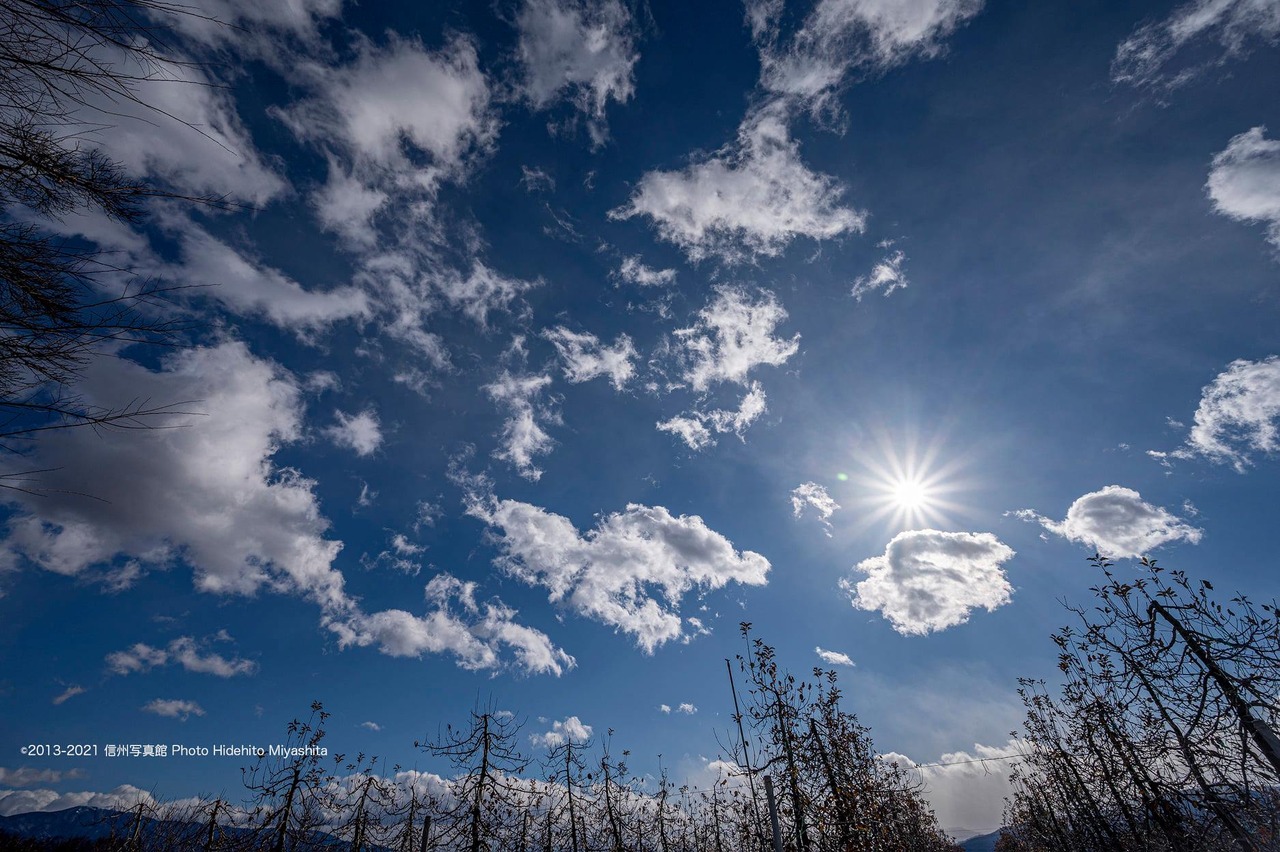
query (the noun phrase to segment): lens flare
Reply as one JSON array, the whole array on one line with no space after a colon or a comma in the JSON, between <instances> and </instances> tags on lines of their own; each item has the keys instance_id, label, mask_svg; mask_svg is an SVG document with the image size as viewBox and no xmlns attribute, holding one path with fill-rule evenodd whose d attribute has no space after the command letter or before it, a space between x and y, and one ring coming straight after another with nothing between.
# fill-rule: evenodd
<instances>
[{"instance_id":1,"label":"lens flare","mask_svg":"<svg viewBox=\"0 0 1280 852\"><path fill-rule=\"evenodd\" d=\"M941 458L941 441L935 441L924 446L904 436L884 434L853 453L863 470L849 477L860 493L854 501L862 526L886 523L898 530L948 526L955 514L963 514L963 507L952 499L956 492L964 489L956 475L961 463L955 459L945 463Z\"/></svg>"}]
</instances>

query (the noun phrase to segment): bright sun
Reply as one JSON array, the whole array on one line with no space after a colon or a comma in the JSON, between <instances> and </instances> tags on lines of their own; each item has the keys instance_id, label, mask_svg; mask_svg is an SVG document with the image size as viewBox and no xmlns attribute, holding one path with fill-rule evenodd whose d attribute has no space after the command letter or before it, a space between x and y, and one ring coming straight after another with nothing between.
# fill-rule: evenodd
<instances>
[{"instance_id":1,"label":"bright sun","mask_svg":"<svg viewBox=\"0 0 1280 852\"><path fill-rule=\"evenodd\" d=\"M934 441L922 447L910 440L894 440L886 435L874 442L880 446L867 447L856 455L863 471L843 480L853 479L861 493L857 499L864 523L886 522L899 529L921 528L947 523L951 515L962 510L962 506L953 501L953 494L965 486L957 477L962 462L955 458L945 463L939 458L942 448L941 441Z\"/></svg>"},{"instance_id":2,"label":"bright sun","mask_svg":"<svg viewBox=\"0 0 1280 852\"><path fill-rule=\"evenodd\" d=\"M929 503L929 494L928 489L924 483L917 479L911 478L904 478L892 483L892 498L899 508L906 510L919 510Z\"/></svg>"}]
</instances>

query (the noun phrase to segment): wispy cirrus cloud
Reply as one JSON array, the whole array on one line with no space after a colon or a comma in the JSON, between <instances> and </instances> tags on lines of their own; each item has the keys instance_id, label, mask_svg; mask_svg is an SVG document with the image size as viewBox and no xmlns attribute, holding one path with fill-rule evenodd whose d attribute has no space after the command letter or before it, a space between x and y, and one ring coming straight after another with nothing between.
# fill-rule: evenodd
<instances>
[{"instance_id":1,"label":"wispy cirrus cloud","mask_svg":"<svg viewBox=\"0 0 1280 852\"><path fill-rule=\"evenodd\" d=\"M1273 0L1195 0L1180 6L1164 19L1143 24L1118 46L1111 68L1112 79L1143 88L1171 90L1232 59L1244 56L1255 44L1273 42L1280 36L1280 4ZM1199 59L1206 51L1214 53L1213 59Z\"/></svg>"},{"instance_id":2,"label":"wispy cirrus cloud","mask_svg":"<svg viewBox=\"0 0 1280 852\"><path fill-rule=\"evenodd\" d=\"M882 71L916 57L933 57L942 51L945 39L982 9L983 0L821 0L809 11L798 30L783 40L779 24L784 3L774 0L748 0L747 17L762 58L761 84L767 91L819 107L854 73Z\"/></svg>"}]
</instances>

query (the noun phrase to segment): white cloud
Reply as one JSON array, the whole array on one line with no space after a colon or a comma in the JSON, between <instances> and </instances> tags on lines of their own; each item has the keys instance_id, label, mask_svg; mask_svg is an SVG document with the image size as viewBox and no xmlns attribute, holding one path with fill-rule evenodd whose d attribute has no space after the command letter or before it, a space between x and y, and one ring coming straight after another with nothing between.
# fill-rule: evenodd
<instances>
[{"instance_id":1,"label":"white cloud","mask_svg":"<svg viewBox=\"0 0 1280 852\"><path fill-rule=\"evenodd\" d=\"M340 320L367 317L370 309L367 295L354 287L340 287L321 292L305 290L301 285L277 270L249 258L192 223L184 222L179 227L181 263L160 268L157 273L176 283L205 288L197 292L219 301L233 312L248 316L260 315L278 327L302 334L313 332Z\"/></svg>"},{"instance_id":2,"label":"white cloud","mask_svg":"<svg viewBox=\"0 0 1280 852\"><path fill-rule=\"evenodd\" d=\"M148 671L152 668L173 664L181 665L188 672L205 673L225 678L256 673L258 666L254 661L236 657L229 659L215 652L202 652L200 645L193 637L185 636L172 640L166 648L155 648L144 643L138 643L123 651L118 651L107 655L106 662L111 671L123 675Z\"/></svg>"},{"instance_id":3,"label":"white cloud","mask_svg":"<svg viewBox=\"0 0 1280 852\"><path fill-rule=\"evenodd\" d=\"M488 143L495 129L488 113L490 94L488 84L479 68L475 45L468 39L459 35L438 51L430 52L416 41L393 38L383 49L364 42L356 60L347 66L309 68L322 95L281 115L298 136L333 144L342 142L358 164L372 164L389 168L410 167L409 147L432 161L421 169L419 176L427 185L442 173L459 169L470 150Z\"/></svg>"},{"instance_id":4,"label":"white cloud","mask_svg":"<svg viewBox=\"0 0 1280 852\"><path fill-rule=\"evenodd\" d=\"M646 287L655 286L665 286L674 282L677 275L676 270L670 268L658 270L645 265L638 255L623 258L615 276L622 281Z\"/></svg>"},{"instance_id":5,"label":"white cloud","mask_svg":"<svg viewBox=\"0 0 1280 852\"><path fill-rule=\"evenodd\" d=\"M531 193L544 191L551 192L555 191L556 183L554 177L543 168L521 165L522 176L519 183L526 191Z\"/></svg>"},{"instance_id":6,"label":"white cloud","mask_svg":"<svg viewBox=\"0 0 1280 852\"><path fill-rule=\"evenodd\" d=\"M759 382L752 382L736 410L715 409L708 411L694 410L655 424L658 430L671 433L682 439L691 450L701 450L716 443L714 434L733 433L745 441L745 432L754 421L767 411L767 398Z\"/></svg>"},{"instance_id":7,"label":"white cloud","mask_svg":"<svg viewBox=\"0 0 1280 852\"><path fill-rule=\"evenodd\" d=\"M379 732L382 730L382 726L375 722L371 721L365 721L360 724L360 727L364 728L373 732Z\"/></svg>"},{"instance_id":8,"label":"white cloud","mask_svg":"<svg viewBox=\"0 0 1280 852\"><path fill-rule=\"evenodd\" d=\"M263 162L238 116L229 90L207 74L211 64L188 61L188 57L174 56L175 62L159 67L143 67L135 57L109 50L94 58L120 75L133 77L133 99L90 93L85 98L86 107L71 116L80 125L79 139L97 143L132 176L155 176L181 193L262 205L286 190L285 182Z\"/></svg>"},{"instance_id":9,"label":"white cloud","mask_svg":"<svg viewBox=\"0 0 1280 852\"><path fill-rule=\"evenodd\" d=\"M629 335L620 334L612 346L605 346L595 335L570 331L562 325L544 332L543 336L553 344L564 363L564 376L570 383L582 383L601 376L607 376L616 390L622 390L635 373L633 361L638 355Z\"/></svg>"},{"instance_id":10,"label":"white cloud","mask_svg":"<svg viewBox=\"0 0 1280 852\"><path fill-rule=\"evenodd\" d=\"M179 404L200 416L173 414L152 419L149 424L166 428L101 431L74 429L43 433L21 466L42 469L39 497L9 491L4 496L15 508L3 549L48 570L70 576L90 575L92 568L109 578L113 561L129 555L137 566L167 566L178 561L191 565L198 590L216 593L252 594L263 588L303 593L329 607L344 604L343 577L333 564L342 543L324 538L329 523L321 515L311 482L295 470L276 468L271 459L283 445L301 439L302 396L294 377L274 364L254 357L241 342L184 350L167 357L157 372L120 358L93 361L79 390L86 403L113 409L138 399Z\"/></svg>"},{"instance_id":11,"label":"white cloud","mask_svg":"<svg viewBox=\"0 0 1280 852\"><path fill-rule=\"evenodd\" d=\"M1199 542L1203 533L1164 509L1145 502L1137 491L1116 485L1111 485L1077 498L1069 508L1063 521L1055 521L1040 515L1029 509L1018 510L1015 514L1022 519L1037 522L1047 530L1066 539L1088 545L1105 556L1116 558L1140 557L1169 542L1185 541L1194 544Z\"/></svg>"},{"instance_id":12,"label":"white cloud","mask_svg":"<svg viewBox=\"0 0 1280 852\"><path fill-rule=\"evenodd\" d=\"M544 108L566 90L575 107L588 117L588 128L594 144L602 144L607 137L605 109L609 99L624 104L634 93L634 66L639 57L634 47L634 29L629 11L619 0L526 0L516 20L519 31L518 53L523 71L521 92L535 108Z\"/></svg>"},{"instance_id":13,"label":"white cloud","mask_svg":"<svg viewBox=\"0 0 1280 852\"><path fill-rule=\"evenodd\" d=\"M371 249L377 244L378 236L372 220L387 203L390 197L386 191L366 184L341 165L336 158L330 157L327 182L312 194L311 199L317 218L324 229L337 234L356 248Z\"/></svg>"},{"instance_id":14,"label":"white cloud","mask_svg":"<svg viewBox=\"0 0 1280 852\"><path fill-rule=\"evenodd\" d=\"M357 245L369 246L374 238L370 217L385 204L381 197L412 200L402 218L413 221L428 217L441 182L463 180L474 157L488 148L497 132L488 81L480 70L475 46L467 37L457 36L437 51L428 51L419 42L393 36L385 46L359 41L356 60L343 66L304 62L291 71L317 94L309 99L273 112L301 139L319 145L330 159L329 183L311 198L321 222L345 235Z\"/></svg>"},{"instance_id":15,"label":"white cloud","mask_svg":"<svg viewBox=\"0 0 1280 852\"><path fill-rule=\"evenodd\" d=\"M785 363L799 349L799 334L787 339L774 336L778 325L789 315L770 291L760 291L754 294L742 287L716 286L714 297L706 307L700 310L695 325L674 331L679 356L685 363L682 377L695 391L702 392L718 382L732 382L746 385L749 371L760 365L778 366Z\"/></svg>"},{"instance_id":16,"label":"white cloud","mask_svg":"<svg viewBox=\"0 0 1280 852\"><path fill-rule=\"evenodd\" d=\"M487 327L489 313L497 310L508 311L515 300L525 292L541 285L541 280L528 281L504 276L476 260L468 274L464 275L452 269L447 269L430 277L431 284L444 298L448 304L473 320L482 327Z\"/></svg>"},{"instance_id":17,"label":"white cloud","mask_svg":"<svg viewBox=\"0 0 1280 852\"><path fill-rule=\"evenodd\" d=\"M1266 223L1268 227L1268 238L1273 245L1280 249L1280 141L1265 138L1265 127L1259 126L1232 138L1226 148L1214 157L1206 188L1217 212L1239 221ZM1276 13L1280 16L1280 3Z\"/></svg>"},{"instance_id":18,"label":"white cloud","mask_svg":"<svg viewBox=\"0 0 1280 852\"><path fill-rule=\"evenodd\" d=\"M901 250L897 250L880 262L876 264L868 275L860 276L855 280L851 293L859 302L864 295L881 288L885 297L897 290L905 288L909 285L903 267L906 257Z\"/></svg>"},{"instance_id":19,"label":"white cloud","mask_svg":"<svg viewBox=\"0 0 1280 852\"><path fill-rule=\"evenodd\" d=\"M904 755L892 752L882 755L882 759L918 773L923 780L923 794L942 825L950 829L963 828L984 833L996 830L1003 822L1004 798L1010 794L1009 773L1015 762L999 758L1019 753L1019 743L1013 739L1002 746L975 744L972 751L961 750L942 754L936 762L918 764Z\"/></svg>"},{"instance_id":20,"label":"white cloud","mask_svg":"<svg viewBox=\"0 0 1280 852\"><path fill-rule=\"evenodd\" d=\"M52 699L52 703L56 706L64 703L70 699L87 691L87 688L74 684L66 687L64 691Z\"/></svg>"},{"instance_id":21,"label":"white cloud","mask_svg":"<svg viewBox=\"0 0 1280 852\"><path fill-rule=\"evenodd\" d=\"M651 171L642 176L628 203L609 212L610 219L649 216L661 237L679 246L694 262L714 256L726 263L738 263L760 256L777 256L798 236L821 240L864 230L865 214L840 205L842 189L834 178L812 172L800 159L797 143L791 139L784 111L767 107L752 113L742 122L736 141L678 171Z\"/></svg>"},{"instance_id":22,"label":"white cloud","mask_svg":"<svg viewBox=\"0 0 1280 852\"><path fill-rule=\"evenodd\" d=\"M815 652L824 663L831 665L855 666L853 660L845 653L824 649L817 645Z\"/></svg>"},{"instance_id":23,"label":"white cloud","mask_svg":"<svg viewBox=\"0 0 1280 852\"><path fill-rule=\"evenodd\" d=\"M32 812L54 812L80 806L117 810L127 810L141 802L154 805L156 800L145 791L130 785L122 785L109 792L76 792L60 793L49 789L27 790L0 790L0 817Z\"/></svg>"},{"instance_id":24,"label":"white cloud","mask_svg":"<svg viewBox=\"0 0 1280 852\"><path fill-rule=\"evenodd\" d=\"M836 510L841 508L829 494L823 486L813 482L806 482L796 487L791 493L791 501L794 517L801 518L807 508L815 509L828 537L832 534L830 519Z\"/></svg>"},{"instance_id":25,"label":"white cloud","mask_svg":"<svg viewBox=\"0 0 1280 852\"><path fill-rule=\"evenodd\" d=\"M855 585L852 580L841 580L841 586L850 594L854 608L880 611L897 632L907 635L923 635L967 622L971 611L979 606L991 611L1010 601L1012 589L1001 567L1015 552L990 533L949 532L928 529L901 532L890 541L883 555L863 560L855 568L868 577Z\"/></svg>"},{"instance_id":26,"label":"white cloud","mask_svg":"<svg viewBox=\"0 0 1280 852\"><path fill-rule=\"evenodd\" d=\"M529 503L470 495L467 512L496 528L495 541L502 553L495 563L521 582L546 588L552 601L565 603L572 611L629 633L646 652L683 635L683 622L678 608L683 596L692 589L718 589L734 581L746 585L765 585L770 564L762 555L749 551L738 552L725 537L708 528L699 516L673 516L666 508L629 504L624 511L600 517L595 528L581 535L570 520Z\"/></svg>"},{"instance_id":27,"label":"white cloud","mask_svg":"<svg viewBox=\"0 0 1280 852\"><path fill-rule=\"evenodd\" d=\"M495 457L511 463L523 477L537 482L543 472L534 464L534 456L549 453L555 442L542 426L542 422L559 424L560 420L558 414L537 402L541 393L552 381L549 375L526 375L516 376L504 370L496 381L484 386L483 390L497 403L507 409L509 413L502 430L502 448L494 452Z\"/></svg>"},{"instance_id":28,"label":"white cloud","mask_svg":"<svg viewBox=\"0 0 1280 852\"><path fill-rule=\"evenodd\" d=\"M264 27L278 34L292 35L307 41L316 37L318 26L322 21L339 15L344 0L282 0L266 3L255 0L199 0L199 2L176 7L180 11L164 19L189 37L213 45L229 43L237 47L242 41L262 34Z\"/></svg>"},{"instance_id":29,"label":"white cloud","mask_svg":"<svg viewBox=\"0 0 1280 852\"><path fill-rule=\"evenodd\" d=\"M577 665L574 658L554 645L544 633L515 622L516 611L495 600L481 604L475 600L476 583L461 581L445 572L433 578L425 588L425 598L434 607L421 616L396 608L367 614L357 610L345 618L327 620L326 625L337 637L340 647L376 645L383 654L395 657L419 657L425 653L449 653L455 656L459 667L470 670L497 670L507 665L501 657L504 648L513 653L520 669L528 673L548 673L558 676Z\"/></svg>"},{"instance_id":30,"label":"white cloud","mask_svg":"<svg viewBox=\"0 0 1280 852\"><path fill-rule=\"evenodd\" d=\"M767 2L748 3L748 18L761 53L762 68L761 83L765 89L781 96L803 100L819 105L856 69L882 70L917 56L933 57L941 51L943 40L982 9L983 0L819 0L786 45L779 44L778 23L783 4Z\"/></svg>"},{"instance_id":31,"label":"white cloud","mask_svg":"<svg viewBox=\"0 0 1280 852\"><path fill-rule=\"evenodd\" d=\"M334 411L338 424L324 428L324 433L338 446L352 449L361 457L370 456L382 445L383 439L380 423L376 413L370 408L352 416L341 411Z\"/></svg>"},{"instance_id":32,"label":"white cloud","mask_svg":"<svg viewBox=\"0 0 1280 852\"><path fill-rule=\"evenodd\" d=\"M175 718L185 722L191 715L204 716L206 712L197 702L177 699L155 699L141 707L143 711L164 717Z\"/></svg>"},{"instance_id":33,"label":"white cloud","mask_svg":"<svg viewBox=\"0 0 1280 852\"><path fill-rule=\"evenodd\" d=\"M1185 448L1176 451L1172 454L1183 459L1199 455L1219 463L1229 463L1241 474L1253 463L1249 452L1273 453L1278 449L1277 424L1280 420L1280 357L1272 356L1257 362L1235 360L1204 389Z\"/></svg>"},{"instance_id":34,"label":"white cloud","mask_svg":"<svg viewBox=\"0 0 1280 852\"><path fill-rule=\"evenodd\" d=\"M658 707L659 712L665 714L669 714L672 712L672 708L666 704L660 704Z\"/></svg>"},{"instance_id":35,"label":"white cloud","mask_svg":"<svg viewBox=\"0 0 1280 852\"><path fill-rule=\"evenodd\" d=\"M692 715L698 713L698 708L694 705L690 703L680 703L676 709L676 712L688 715Z\"/></svg>"},{"instance_id":36,"label":"white cloud","mask_svg":"<svg viewBox=\"0 0 1280 852\"><path fill-rule=\"evenodd\" d=\"M530 734L530 740L537 747L551 749L570 741L575 745L587 742L592 735L593 730L592 726L583 724L577 716L570 716L562 721L554 721L551 729L541 734Z\"/></svg>"},{"instance_id":37,"label":"white cloud","mask_svg":"<svg viewBox=\"0 0 1280 852\"><path fill-rule=\"evenodd\" d=\"M1280 4L1273 0L1195 0L1179 7L1166 19L1145 24L1119 45L1111 67L1112 79L1137 86L1160 89L1172 89L1193 79L1208 69L1245 54L1253 42L1274 42L1280 34ZM1217 54L1211 60L1198 64L1184 61L1210 52ZM1211 42L1217 42L1216 50L1211 47Z\"/></svg>"}]
</instances>

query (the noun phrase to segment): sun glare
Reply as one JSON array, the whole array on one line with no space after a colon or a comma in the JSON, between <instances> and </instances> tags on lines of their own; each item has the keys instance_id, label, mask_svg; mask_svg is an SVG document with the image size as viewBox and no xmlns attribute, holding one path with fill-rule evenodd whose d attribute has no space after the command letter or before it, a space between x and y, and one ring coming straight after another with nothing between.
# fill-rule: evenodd
<instances>
[{"instance_id":1,"label":"sun glare","mask_svg":"<svg viewBox=\"0 0 1280 852\"><path fill-rule=\"evenodd\" d=\"M903 510L917 510L923 507L928 501L929 495L928 490L922 482L914 479L902 479L892 484L892 497L895 503Z\"/></svg>"},{"instance_id":2,"label":"sun glare","mask_svg":"<svg viewBox=\"0 0 1280 852\"><path fill-rule=\"evenodd\" d=\"M941 442L934 442L922 447L911 441L902 447L902 436L896 438L885 435L872 445L855 451L862 471L840 479L855 482L860 493L856 501L860 509L862 523L885 522L899 530L946 525L954 514L963 514L963 507L949 498L964 487L956 476L961 463L957 458L945 463L940 457Z\"/></svg>"}]
</instances>

